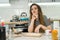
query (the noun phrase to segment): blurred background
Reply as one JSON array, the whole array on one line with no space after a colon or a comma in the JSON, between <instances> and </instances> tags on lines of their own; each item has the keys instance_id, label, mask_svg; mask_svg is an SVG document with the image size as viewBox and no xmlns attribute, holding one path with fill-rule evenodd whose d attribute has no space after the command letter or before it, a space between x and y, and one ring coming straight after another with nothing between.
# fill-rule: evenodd
<instances>
[{"instance_id":1,"label":"blurred background","mask_svg":"<svg viewBox=\"0 0 60 40\"><path fill-rule=\"evenodd\" d=\"M15 22L16 21L16 22L23 19L22 18L24 18L25 17L26 19L23 20L24 21L25 20L25 21L28 20L27 18L29 18L30 17L29 9L30 9L30 5L31 5L31 3L38 3L39 6L41 6L42 12L43 12L43 15L46 15L48 19L51 19L52 20L52 19L55 19L58 20L59 22L56 23L57 25L54 24L53 25L58 26L58 30L60 28L60 0L0 0L0 20L3 19L4 21L7 22L7 21L10 22L11 21L12 22L12 20ZM28 25L27 24L25 25L25 24L19 25L18 24L13 26L20 26L20 27L23 27L24 26L25 27L26 26L27 27ZM60 30L59 33L60 33ZM21 17L23 17L21 18ZM42 3L43 3L43 4ZM45 4L45 5L44 4ZM21 19L20 18L21 18ZM6 26L7 26L7 25ZM11 25L10 25L11 26ZM5 29L4 29L5 30Z\"/></svg>"},{"instance_id":2,"label":"blurred background","mask_svg":"<svg viewBox=\"0 0 60 40\"><path fill-rule=\"evenodd\" d=\"M8 4L9 2L10 6L0 6L0 17L4 18L5 21L9 20L8 21L12 18L13 15L19 15L20 16L22 12L26 12L28 18L29 16L29 3L49 3L53 2L51 3L60 2L60 0L0 0L1 5L3 3L7 3ZM40 5L42 9L44 15L45 15L49 18L53 18L60 19L60 5Z\"/></svg>"}]
</instances>

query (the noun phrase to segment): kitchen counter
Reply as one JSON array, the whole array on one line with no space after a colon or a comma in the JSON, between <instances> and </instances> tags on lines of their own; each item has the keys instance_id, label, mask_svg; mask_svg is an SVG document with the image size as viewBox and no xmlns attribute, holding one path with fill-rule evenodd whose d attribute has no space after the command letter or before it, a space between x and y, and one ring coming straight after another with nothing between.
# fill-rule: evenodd
<instances>
[{"instance_id":1,"label":"kitchen counter","mask_svg":"<svg viewBox=\"0 0 60 40\"><path fill-rule=\"evenodd\" d=\"M43 36L41 37L22 37L14 38L14 40L53 40L47 37L49 36Z\"/></svg>"},{"instance_id":2,"label":"kitchen counter","mask_svg":"<svg viewBox=\"0 0 60 40\"><path fill-rule=\"evenodd\" d=\"M22 21L18 22L5 22L3 23L7 25L12 24L24 24L29 22L27 21ZM1 21L0 24L2 23Z\"/></svg>"},{"instance_id":3,"label":"kitchen counter","mask_svg":"<svg viewBox=\"0 0 60 40\"><path fill-rule=\"evenodd\" d=\"M52 40L51 35L47 35L43 34L41 36L35 37L37 36L34 37L30 36L32 37L28 36L24 36L22 35L19 37L12 37L11 40Z\"/></svg>"},{"instance_id":4,"label":"kitchen counter","mask_svg":"<svg viewBox=\"0 0 60 40\"><path fill-rule=\"evenodd\" d=\"M14 38L14 40L51 40L53 39L49 38L49 36L44 35L40 37L28 37L26 36L25 38L25 36Z\"/></svg>"}]
</instances>

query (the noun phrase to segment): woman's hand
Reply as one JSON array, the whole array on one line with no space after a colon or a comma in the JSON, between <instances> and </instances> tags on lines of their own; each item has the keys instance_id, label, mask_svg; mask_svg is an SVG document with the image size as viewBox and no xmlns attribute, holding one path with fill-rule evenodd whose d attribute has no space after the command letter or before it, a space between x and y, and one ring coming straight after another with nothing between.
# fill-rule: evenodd
<instances>
[{"instance_id":1,"label":"woman's hand","mask_svg":"<svg viewBox=\"0 0 60 40\"><path fill-rule=\"evenodd\" d=\"M32 20L33 20L37 19L37 15L32 15Z\"/></svg>"},{"instance_id":2,"label":"woman's hand","mask_svg":"<svg viewBox=\"0 0 60 40\"><path fill-rule=\"evenodd\" d=\"M44 30L46 30L48 28L46 27L45 26L40 24L41 25L39 25L35 28L35 32L38 33L39 33L39 29L42 28Z\"/></svg>"},{"instance_id":3,"label":"woman's hand","mask_svg":"<svg viewBox=\"0 0 60 40\"><path fill-rule=\"evenodd\" d=\"M35 29L35 33L39 33L39 29L40 29L42 25L38 25Z\"/></svg>"}]
</instances>

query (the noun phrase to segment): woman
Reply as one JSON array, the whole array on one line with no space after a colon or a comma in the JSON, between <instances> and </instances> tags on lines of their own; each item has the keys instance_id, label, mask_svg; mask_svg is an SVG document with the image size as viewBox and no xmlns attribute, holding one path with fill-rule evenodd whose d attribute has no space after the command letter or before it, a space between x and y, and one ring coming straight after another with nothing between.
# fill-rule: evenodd
<instances>
[{"instance_id":1,"label":"woman","mask_svg":"<svg viewBox=\"0 0 60 40\"><path fill-rule=\"evenodd\" d=\"M46 15L44 19L42 12L42 11L39 5L35 4L32 4L30 7L30 23L28 28L28 32L34 32L39 33L40 31L43 32L48 29L51 30L51 27L47 20L46 19ZM47 23L45 22L47 21Z\"/></svg>"}]
</instances>

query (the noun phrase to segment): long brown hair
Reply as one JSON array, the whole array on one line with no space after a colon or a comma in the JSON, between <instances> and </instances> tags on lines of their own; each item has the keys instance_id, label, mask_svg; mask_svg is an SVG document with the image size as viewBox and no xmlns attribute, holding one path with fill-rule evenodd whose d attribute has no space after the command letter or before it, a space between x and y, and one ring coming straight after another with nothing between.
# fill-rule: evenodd
<instances>
[{"instance_id":1,"label":"long brown hair","mask_svg":"<svg viewBox=\"0 0 60 40\"><path fill-rule=\"evenodd\" d=\"M40 24L45 25L45 24L42 11L40 6L36 4L32 4L30 7L30 19L32 19L32 14L31 9L33 5L36 5L38 9L38 18L40 22Z\"/></svg>"}]
</instances>

